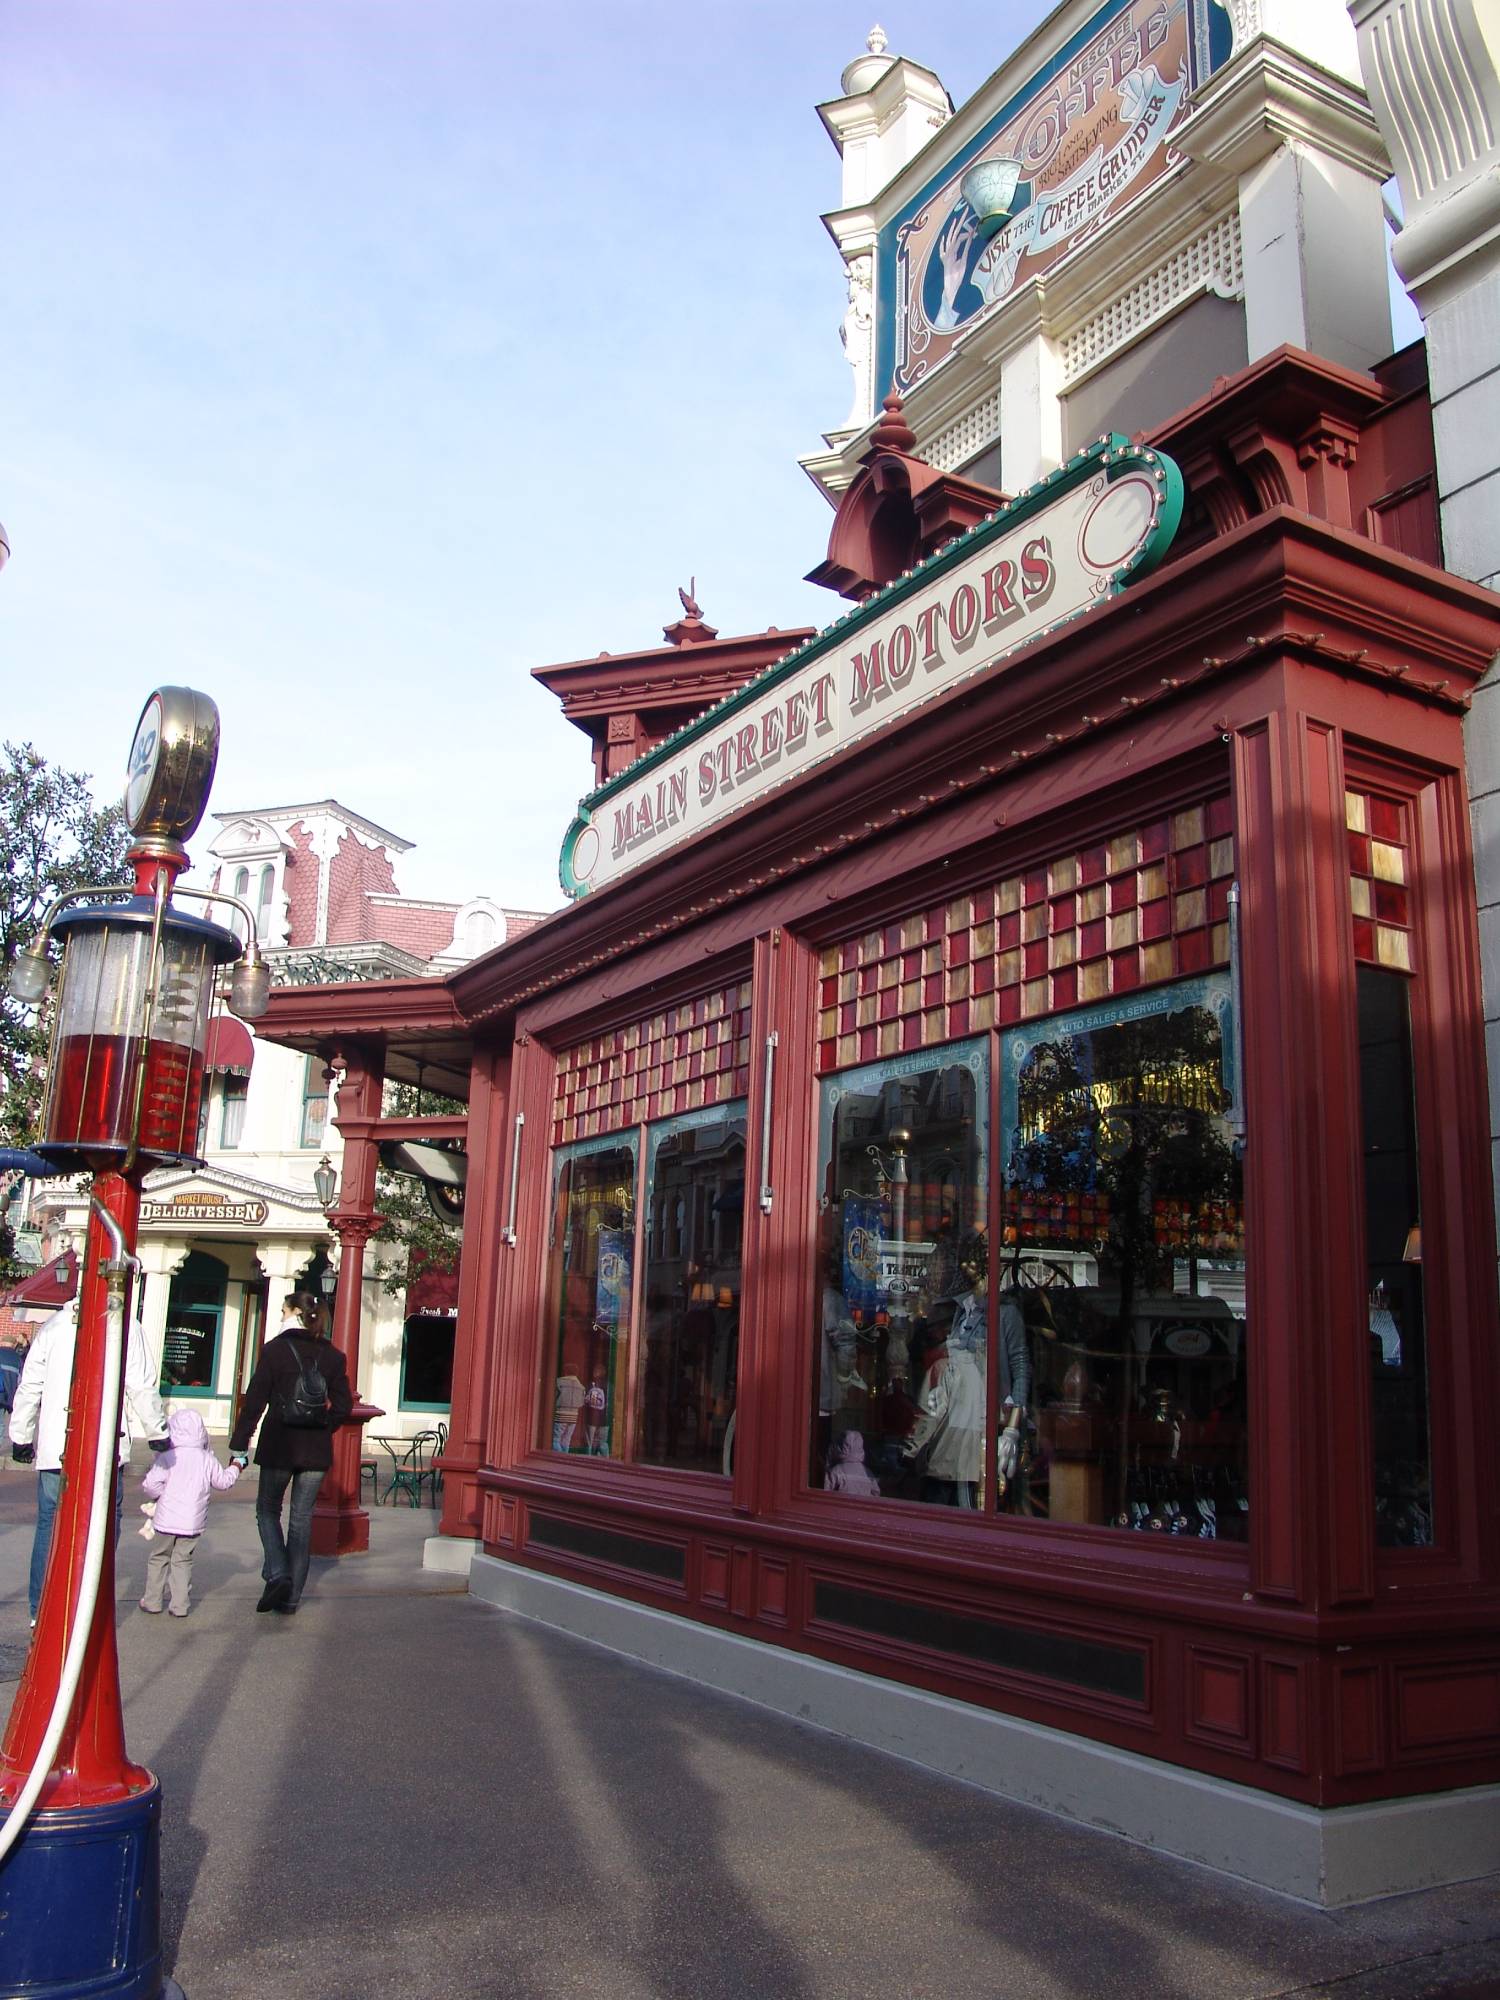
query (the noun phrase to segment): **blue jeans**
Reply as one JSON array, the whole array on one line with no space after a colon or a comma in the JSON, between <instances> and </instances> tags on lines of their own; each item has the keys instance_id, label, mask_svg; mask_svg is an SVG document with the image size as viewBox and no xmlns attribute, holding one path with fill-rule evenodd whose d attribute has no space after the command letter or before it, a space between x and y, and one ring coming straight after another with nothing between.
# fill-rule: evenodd
<instances>
[{"instance_id":1,"label":"blue jeans","mask_svg":"<svg viewBox=\"0 0 1500 2000\"><path fill-rule=\"evenodd\" d=\"M61 1489L62 1475L59 1469L37 1471L37 1515L29 1573L29 1615L34 1624L37 1615L52 1539L55 1515ZM116 1487L115 1536L118 1545L122 1524L124 1467L118 1471Z\"/></svg>"},{"instance_id":2,"label":"blue jeans","mask_svg":"<svg viewBox=\"0 0 1500 2000\"><path fill-rule=\"evenodd\" d=\"M289 1603L295 1605L300 1601L309 1568L312 1509L326 1472L322 1469L292 1469L261 1466L256 1503L256 1520L263 1550L263 1579L268 1583L285 1577L291 1584ZM292 1490L288 1532L283 1533L282 1511L288 1484Z\"/></svg>"}]
</instances>

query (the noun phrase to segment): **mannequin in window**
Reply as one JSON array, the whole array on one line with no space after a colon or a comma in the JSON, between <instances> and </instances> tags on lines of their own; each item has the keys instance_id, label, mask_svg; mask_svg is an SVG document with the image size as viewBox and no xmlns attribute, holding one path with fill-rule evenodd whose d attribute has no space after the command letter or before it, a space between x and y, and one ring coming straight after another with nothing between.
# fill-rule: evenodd
<instances>
[{"instance_id":1,"label":"mannequin in window","mask_svg":"<svg viewBox=\"0 0 1500 2000\"><path fill-rule=\"evenodd\" d=\"M579 1415L586 1401L587 1391L583 1382L576 1374L570 1373L557 1379L553 1431L553 1450L564 1453L571 1449Z\"/></svg>"},{"instance_id":2,"label":"mannequin in window","mask_svg":"<svg viewBox=\"0 0 1500 2000\"><path fill-rule=\"evenodd\" d=\"M901 1449L908 1462L917 1459L925 1450L921 1498L926 1501L965 1508L975 1507L983 1455L984 1379L971 1348L953 1336L954 1299L934 1301L927 1315L921 1384L917 1400L917 1421Z\"/></svg>"},{"instance_id":3,"label":"mannequin in window","mask_svg":"<svg viewBox=\"0 0 1500 2000\"><path fill-rule=\"evenodd\" d=\"M583 1408L586 1452L590 1455L607 1455L607 1393L605 1368L601 1365L594 1368L590 1385L585 1395Z\"/></svg>"},{"instance_id":4,"label":"mannequin in window","mask_svg":"<svg viewBox=\"0 0 1500 2000\"><path fill-rule=\"evenodd\" d=\"M1014 1288L1002 1293L999 1308L999 1388L1002 1426L997 1443L997 1479L1002 1493L1014 1486L1021 1468L1021 1452L1032 1389L1032 1370L1028 1333L1019 1293Z\"/></svg>"},{"instance_id":5,"label":"mannequin in window","mask_svg":"<svg viewBox=\"0 0 1500 2000\"><path fill-rule=\"evenodd\" d=\"M859 1430L849 1429L838 1439L829 1455L829 1463L825 1479L825 1490L858 1497L880 1497L880 1487L865 1462L864 1438Z\"/></svg>"}]
</instances>

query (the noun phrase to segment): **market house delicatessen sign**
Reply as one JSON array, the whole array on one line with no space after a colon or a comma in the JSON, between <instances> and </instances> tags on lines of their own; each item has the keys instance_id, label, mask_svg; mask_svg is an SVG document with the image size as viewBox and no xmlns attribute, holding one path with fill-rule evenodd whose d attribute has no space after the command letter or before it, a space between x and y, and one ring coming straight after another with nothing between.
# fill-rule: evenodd
<instances>
[{"instance_id":1,"label":"market house delicatessen sign","mask_svg":"<svg viewBox=\"0 0 1500 2000\"><path fill-rule=\"evenodd\" d=\"M1113 435L1100 439L1042 482L671 737L583 800L560 856L563 888L575 897L606 886L955 687L1000 666L1021 648L1111 596L1161 558L1181 517L1181 477L1170 459Z\"/></svg>"}]
</instances>

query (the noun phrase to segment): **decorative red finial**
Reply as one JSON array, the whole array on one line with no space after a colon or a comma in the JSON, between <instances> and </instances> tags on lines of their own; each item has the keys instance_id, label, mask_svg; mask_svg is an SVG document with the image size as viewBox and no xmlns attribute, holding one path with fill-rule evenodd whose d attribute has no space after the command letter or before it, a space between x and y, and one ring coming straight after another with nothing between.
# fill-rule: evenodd
<instances>
[{"instance_id":1,"label":"decorative red finial","mask_svg":"<svg viewBox=\"0 0 1500 2000\"><path fill-rule=\"evenodd\" d=\"M704 621L699 603L696 599L696 578L692 577L686 592L679 586L677 592L685 616L663 630L664 636L670 643L680 646L706 642L717 637L717 628L710 626Z\"/></svg>"},{"instance_id":2,"label":"decorative red finial","mask_svg":"<svg viewBox=\"0 0 1500 2000\"><path fill-rule=\"evenodd\" d=\"M903 402L899 394L893 392L884 397L882 414L871 435L871 448L909 453L914 452L917 442L915 434L905 419Z\"/></svg>"}]
</instances>

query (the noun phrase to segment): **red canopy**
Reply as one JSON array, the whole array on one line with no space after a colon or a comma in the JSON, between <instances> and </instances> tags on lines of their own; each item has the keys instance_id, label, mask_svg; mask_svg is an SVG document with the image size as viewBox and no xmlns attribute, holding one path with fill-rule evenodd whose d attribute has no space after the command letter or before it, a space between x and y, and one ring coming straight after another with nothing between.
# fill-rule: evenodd
<instances>
[{"instance_id":1,"label":"red canopy","mask_svg":"<svg viewBox=\"0 0 1500 2000\"><path fill-rule=\"evenodd\" d=\"M0 1296L0 1305L8 1307L28 1307L56 1310L71 1301L77 1292L79 1265L75 1251L68 1249L46 1263L36 1272Z\"/></svg>"},{"instance_id":2,"label":"red canopy","mask_svg":"<svg viewBox=\"0 0 1500 2000\"><path fill-rule=\"evenodd\" d=\"M458 1270L456 1264L449 1269L433 1268L419 1250L412 1254L406 1298L406 1317L422 1314L450 1315L456 1312L458 1300Z\"/></svg>"},{"instance_id":3,"label":"red canopy","mask_svg":"<svg viewBox=\"0 0 1500 2000\"><path fill-rule=\"evenodd\" d=\"M248 1077L253 1065L254 1045L251 1033L241 1021L231 1015L219 1014L210 1021L206 1045L206 1070Z\"/></svg>"}]
</instances>

